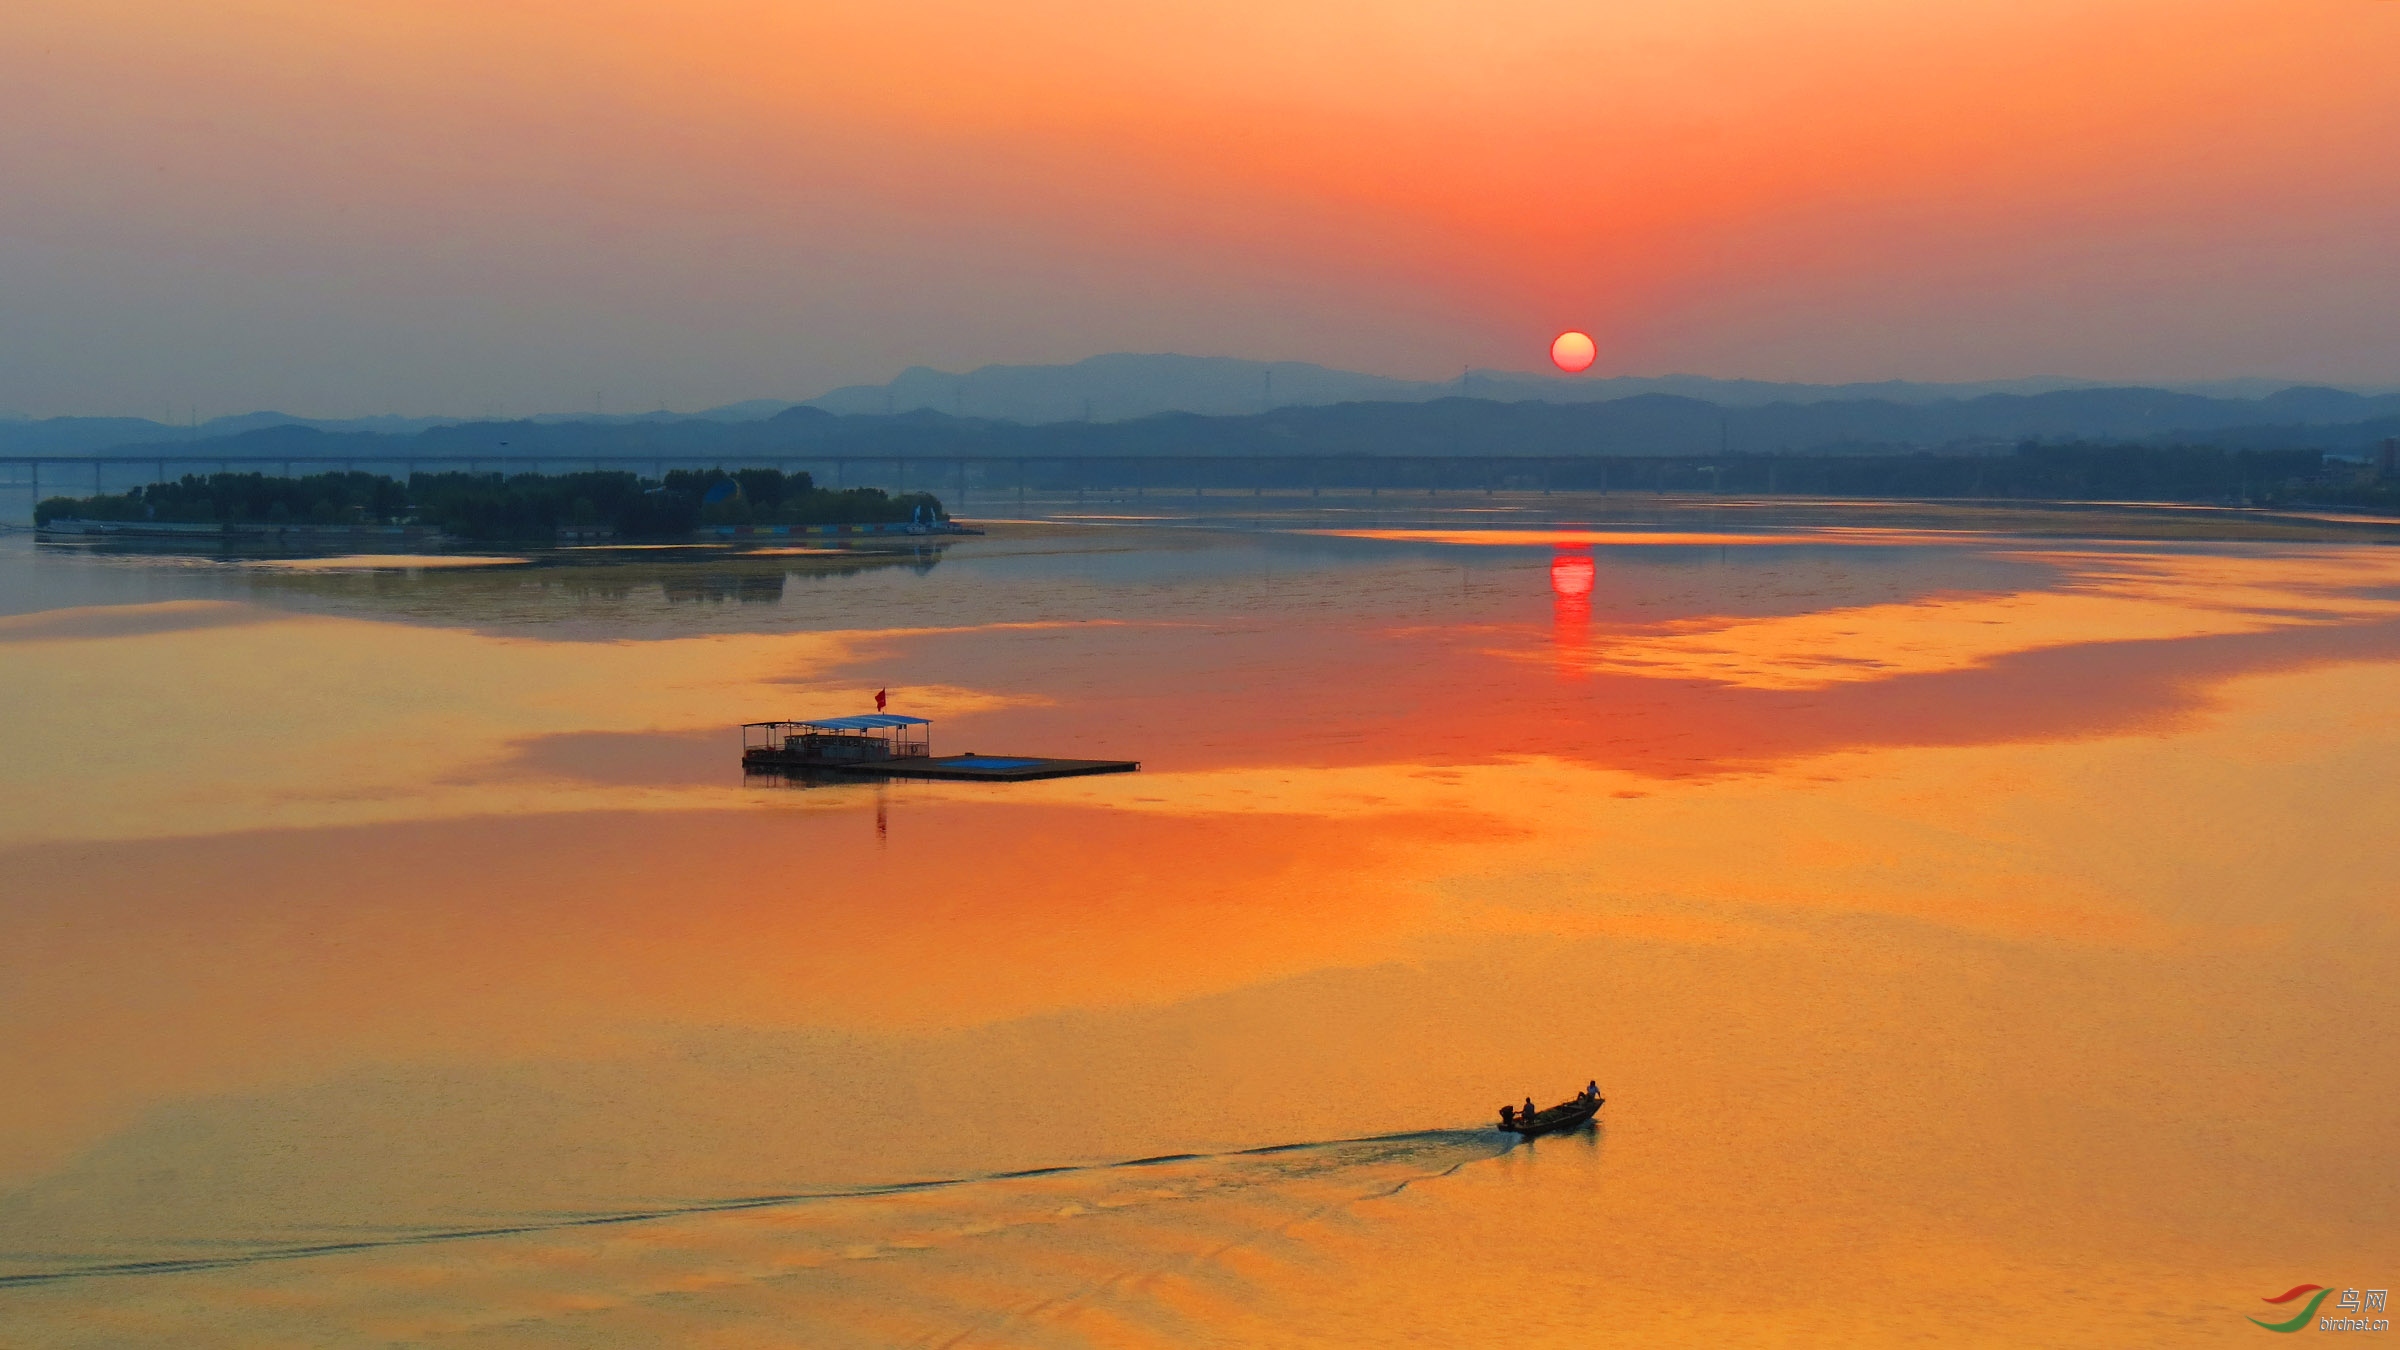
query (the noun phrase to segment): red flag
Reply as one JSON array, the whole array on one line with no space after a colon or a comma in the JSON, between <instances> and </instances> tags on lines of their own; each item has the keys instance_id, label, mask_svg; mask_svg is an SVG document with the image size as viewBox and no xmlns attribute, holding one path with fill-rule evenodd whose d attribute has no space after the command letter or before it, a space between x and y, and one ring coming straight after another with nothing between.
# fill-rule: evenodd
<instances>
[{"instance_id":1,"label":"red flag","mask_svg":"<svg viewBox=\"0 0 2400 1350\"><path fill-rule=\"evenodd\" d=\"M884 711L887 703L887 690L879 689L875 696L875 705L879 713Z\"/></svg>"}]
</instances>

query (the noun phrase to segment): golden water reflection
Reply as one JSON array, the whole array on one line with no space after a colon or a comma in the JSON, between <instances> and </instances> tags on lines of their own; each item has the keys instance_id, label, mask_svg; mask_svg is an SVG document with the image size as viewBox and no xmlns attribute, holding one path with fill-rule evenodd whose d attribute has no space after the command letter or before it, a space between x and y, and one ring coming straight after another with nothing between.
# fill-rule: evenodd
<instances>
[{"instance_id":1,"label":"golden water reflection","mask_svg":"<svg viewBox=\"0 0 2400 1350\"><path fill-rule=\"evenodd\" d=\"M2352 622L2400 615L2400 558L2378 549L2246 558L2132 553L2039 555L2063 570L2062 583L2046 589L1997 595L1937 596L1901 603L1733 621L1714 618L1684 619L1646 631L1612 635L1589 653L1592 668L1660 677L1692 677L1762 689L1812 689L1835 683L1974 668L2006 656L2051 648L2229 635L2304 625Z\"/></svg>"},{"instance_id":2,"label":"golden water reflection","mask_svg":"<svg viewBox=\"0 0 2400 1350\"><path fill-rule=\"evenodd\" d=\"M0 1315L25 1344L1203 1344L1903 1342L2168 1344L2257 1333L2237 1314L2300 1278L2368 1283L2390 1264L2392 1059L2374 1052L2397 1011L2400 685L2389 566L2375 550L2042 550L1990 545L2053 580L1976 592L1884 570L1794 596L1768 571L1705 574L1679 613L1636 615L1642 578L1544 545L1508 571L1355 570L1348 611L1316 570L1270 597L1207 553L1183 575L1131 556L1126 606L995 625L576 641L225 606L66 610L11 621L0 693L58 715L4 730L13 829L0 863L1 1070L23 1088L0 1136L0 1280L130 1260L241 1259L191 1273L0 1284ZM707 738L758 707L855 700L887 680L961 749L1139 754L1143 774L1053 783L745 791ZM1498 1101L1562 1094L1596 1074L1611 1097L1602 1132L1503 1152L1479 1126ZM956 1182L930 1191L713 1210L718 1201L909 1180ZM365 1237L359 1253L252 1264L249 1254ZM675 1210L614 1228L568 1226L579 1215ZM517 1234L425 1243L425 1235L488 1224ZM990 1173L1069 1164L1096 1170L1015 1180Z\"/></svg>"}]
</instances>

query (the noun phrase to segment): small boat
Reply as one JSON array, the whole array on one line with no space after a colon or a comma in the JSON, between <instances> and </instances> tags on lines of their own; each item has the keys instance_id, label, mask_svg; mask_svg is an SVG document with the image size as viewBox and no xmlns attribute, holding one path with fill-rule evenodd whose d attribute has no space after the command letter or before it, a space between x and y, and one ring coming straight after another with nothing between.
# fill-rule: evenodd
<instances>
[{"instance_id":1,"label":"small boat","mask_svg":"<svg viewBox=\"0 0 2400 1350\"><path fill-rule=\"evenodd\" d=\"M1593 1120L1605 1099L1597 1094L1585 1094L1569 1101L1523 1116L1515 1115L1513 1108L1506 1108L1498 1128L1528 1138L1577 1128Z\"/></svg>"}]
</instances>

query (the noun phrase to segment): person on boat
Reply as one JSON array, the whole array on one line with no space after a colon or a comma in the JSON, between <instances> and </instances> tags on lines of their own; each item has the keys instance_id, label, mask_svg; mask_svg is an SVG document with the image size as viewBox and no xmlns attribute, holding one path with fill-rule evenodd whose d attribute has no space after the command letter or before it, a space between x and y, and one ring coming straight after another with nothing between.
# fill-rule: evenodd
<instances>
[{"instance_id":1,"label":"person on boat","mask_svg":"<svg viewBox=\"0 0 2400 1350\"><path fill-rule=\"evenodd\" d=\"M1529 1121L1538 1113L1532 1098L1528 1096L1520 1110L1520 1119Z\"/></svg>"},{"instance_id":2,"label":"person on boat","mask_svg":"<svg viewBox=\"0 0 2400 1350\"><path fill-rule=\"evenodd\" d=\"M1499 1111L1501 1128L1510 1129L1514 1128L1516 1117L1516 1108L1505 1104Z\"/></svg>"},{"instance_id":3,"label":"person on boat","mask_svg":"<svg viewBox=\"0 0 2400 1350\"><path fill-rule=\"evenodd\" d=\"M1596 1101L1600 1099L1601 1094L1595 1079L1589 1082L1583 1094L1586 1100Z\"/></svg>"}]
</instances>

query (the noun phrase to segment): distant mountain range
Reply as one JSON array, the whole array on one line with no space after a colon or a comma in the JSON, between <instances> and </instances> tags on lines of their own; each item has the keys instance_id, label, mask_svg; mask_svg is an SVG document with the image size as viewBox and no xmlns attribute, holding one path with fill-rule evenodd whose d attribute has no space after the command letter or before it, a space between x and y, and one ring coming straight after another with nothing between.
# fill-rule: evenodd
<instances>
[{"instance_id":1,"label":"distant mountain range","mask_svg":"<svg viewBox=\"0 0 2400 1350\"><path fill-rule=\"evenodd\" d=\"M1075 421L1121 421L1175 412L1228 416L1348 402L1423 402L1452 396L1507 402L1585 403L1609 401L1645 394L1670 394L1728 407L1867 400L1923 405L1997 394L2032 394L2104 387L2100 382L2053 378L1949 384L1896 381L1865 384L1813 385L1675 375L1659 377L1575 377L1475 369L1446 381L1408 381L1302 363L1165 355L1111 354L1064 365L988 366L961 374L914 366L887 384L848 386L806 401L811 406L850 415L894 414L918 410L1035 424ZM2176 387L2171 391L2237 399L2264 397L2288 386L2288 381L2245 379Z\"/></svg>"},{"instance_id":2,"label":"distant mountain range","mask_svg":"<svg viewBox=\"0 0 2400 1350\"><path fill-rule=\"evenodd\" d=\"M0 455L78 455L117 449L178 443L212 444L255 431L283 428L299 428L329 433L404 436L468 423L478 419L451 417L410 417L387 415L350 419L317 419L270 411L263 411L215 418L193 424L173 424L133 417L63 417L36 419L0 414ZM709 421L757 421L797 405L787 400L753 400L695 413L654 412L610 416L564 413L540 414L522 420L529 424L623 425L654 422Z\"/></svg>"},{"instance_id":3,"label":"distant mountain range","mask_svg":"<svg viewBox=\"0 0 2400 1350\"><path fill-rule=\"evenodd\" d=\"M1790 385L1691 377L1576 379L1478 371L1446 383L1403 381L1310 365L1171 356L1110 355L1062 366L996 366L958 375L913 368L886 385L842 388L803 404L761 399L691 414L549 415L512 421L385 417L325 421L261 412L180 427L134 418L0 419L0 455L76 455L149 446L241 458L487 454L697 455L1208 454L1378 453L1681 454L1998 448L2022 440L2124 440L2359 453L2400 432L2400 395L2238 380L2185 389L2119 388L2050 380L1965 384Z\"/></svg>"},{"instance_id":4,"label":"distant mountain range","mask_svg":"<svg viewBox=\"0 0 2400 1350\"><path fill-rule=\"evenodd\" d=\"M2400 431L2400 396L2367 397L2326 390L2296 390L2257 400L2223 400L2151 390L2080 390L2031 395L1997 395L1930 405L1858 400L1729 407L1671 395L1649 394L1599 403L1559 404L1451 398L1421 403L1363 402L1228 417L1177 413L1119 422L1026 424L925 411L855 417L802 405L753 421L485 422L437 426L406 435L282 425L172 446L249 467L330 458L387 466L435 457L480 459L489 467L539 456L697 460L731 467L831 459L938 458L977 455L1042 457L1377 455L1704 456L1767 453L1995 452L2025 441L2214 445L2228 449L2301 449L2361 456ZM2348 410L2354 420L2301 423L2298 416Z\"/></svg>"}]
</instances>

